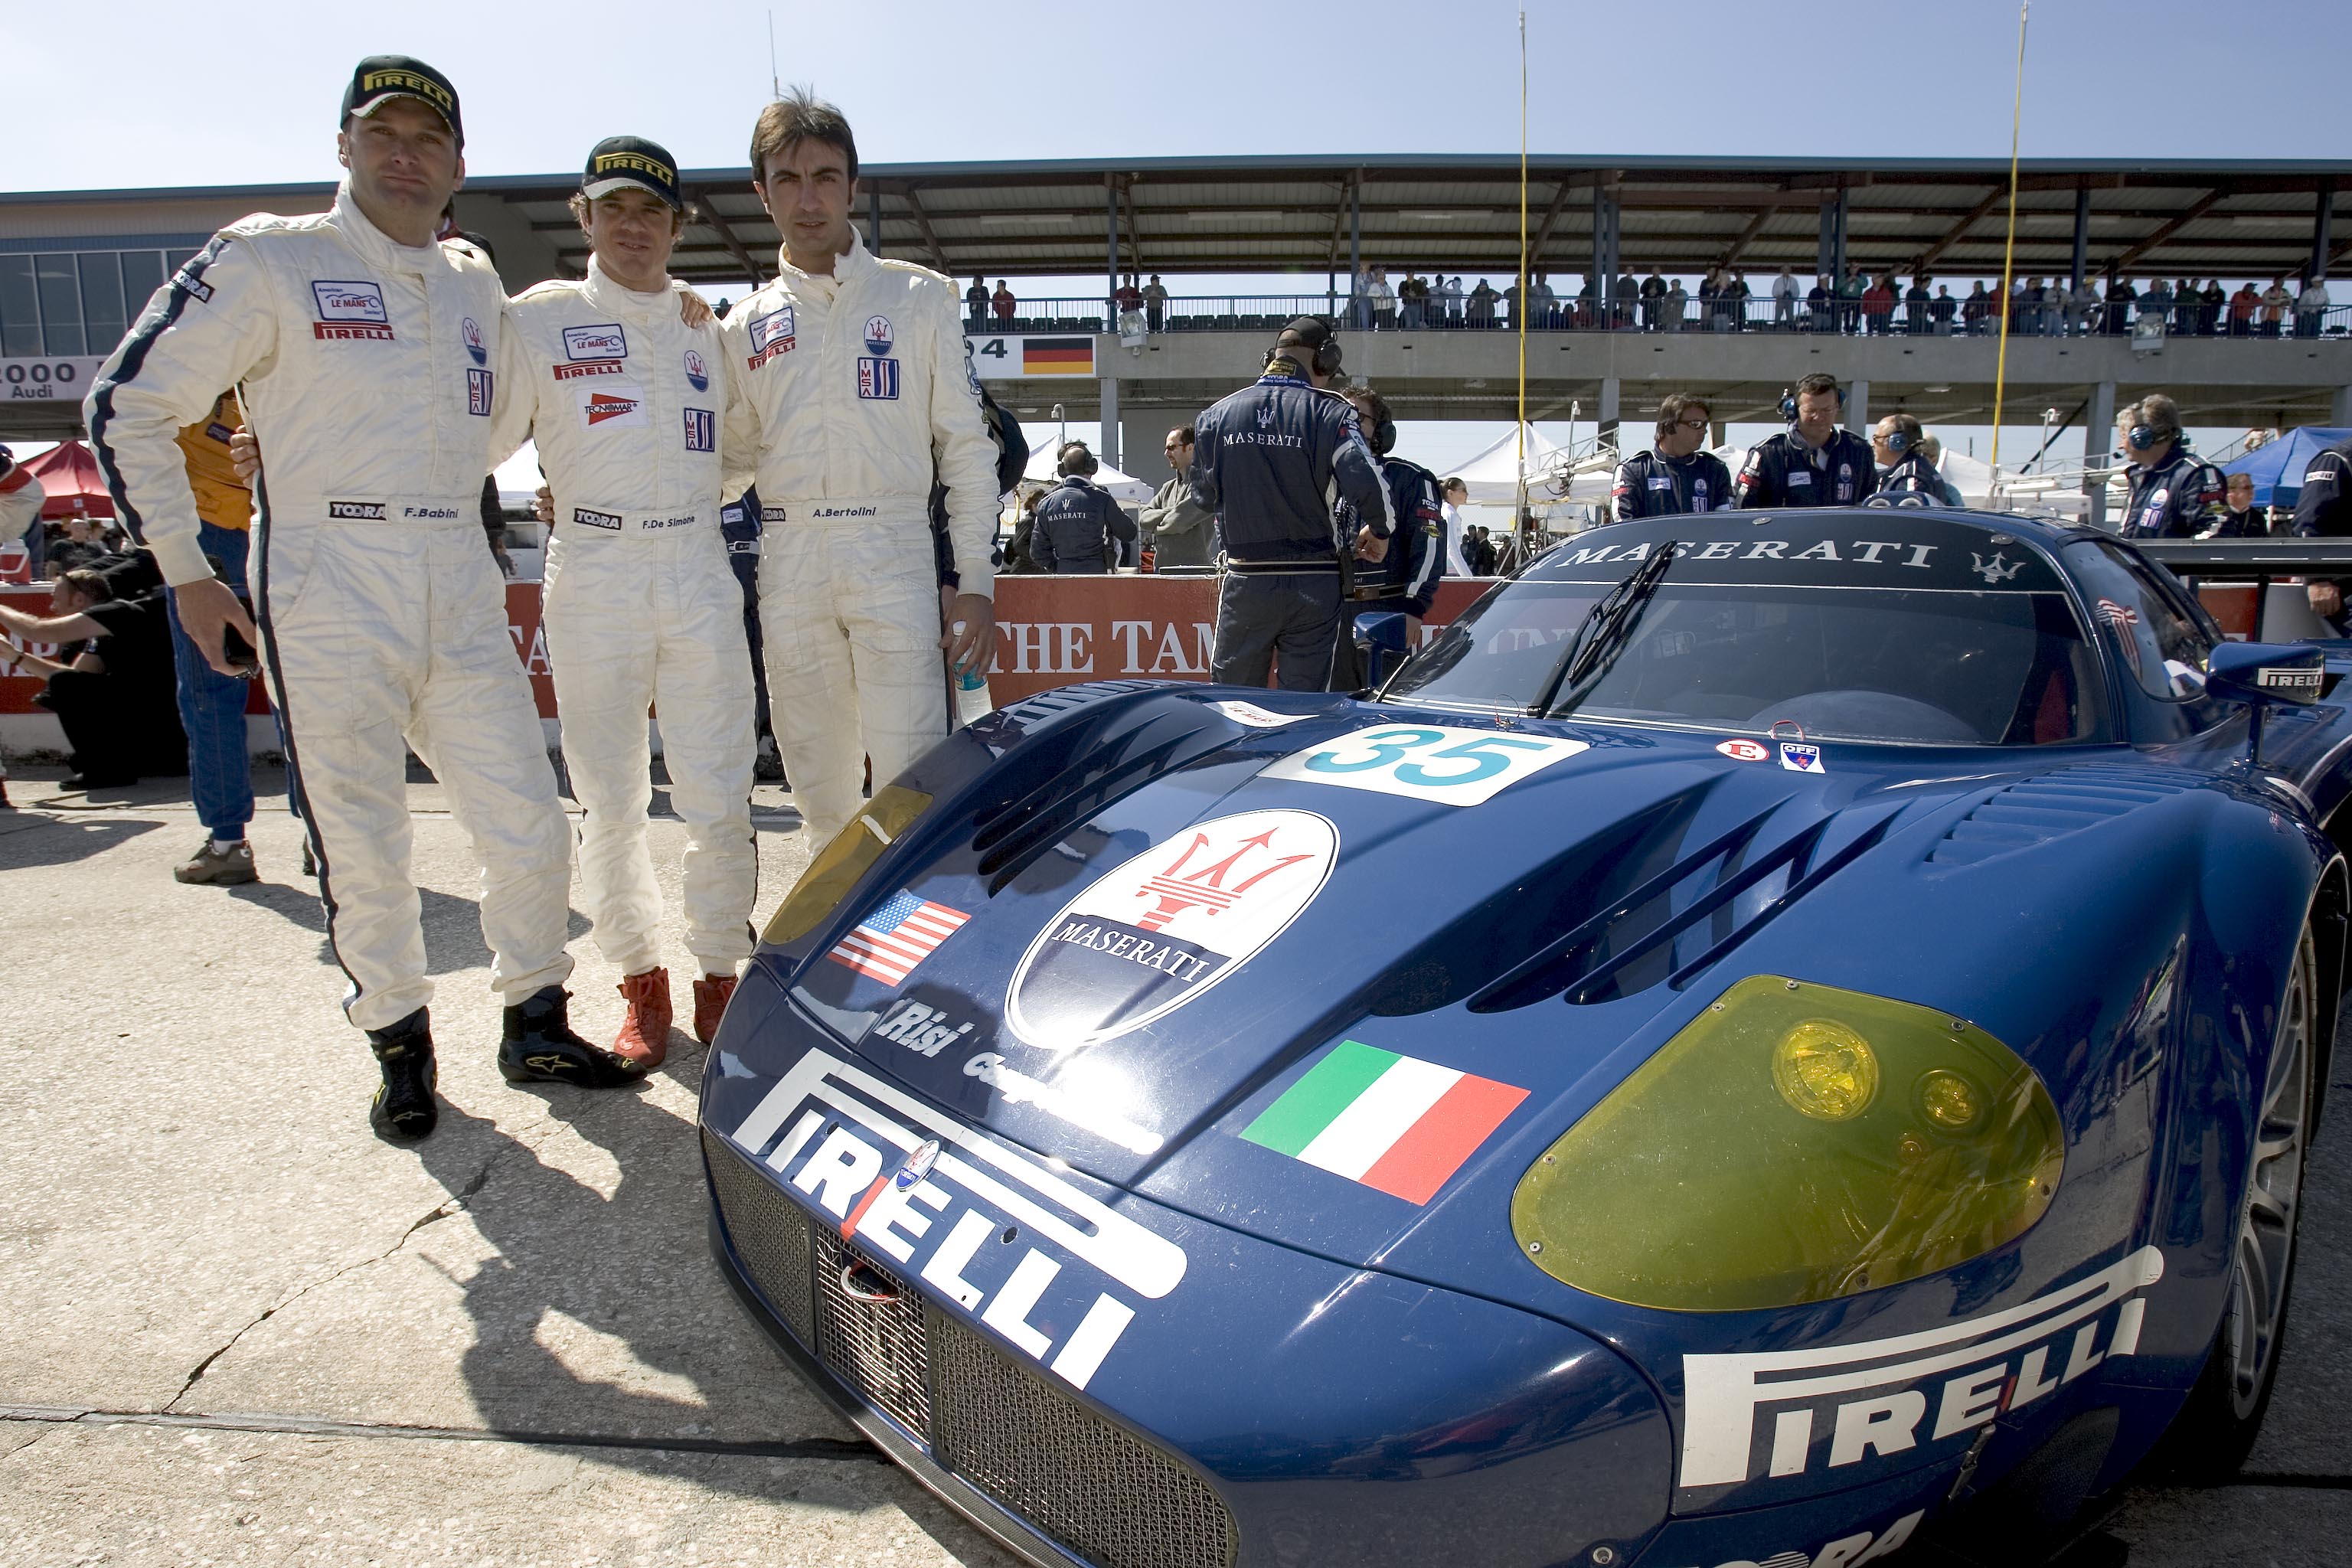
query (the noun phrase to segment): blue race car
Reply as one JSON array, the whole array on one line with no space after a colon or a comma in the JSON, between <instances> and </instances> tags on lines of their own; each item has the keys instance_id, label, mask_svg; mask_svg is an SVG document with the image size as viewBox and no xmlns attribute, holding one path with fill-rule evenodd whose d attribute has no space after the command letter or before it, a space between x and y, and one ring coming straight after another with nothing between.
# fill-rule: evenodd
<instances>
[{"instance_id":1,"label":"blue race car","mask_svg":"<svg viewBox=\"0 0 2352 1568\"><path fill-rule=\"evenodd\" d=\"M1664 518L1585 532L1483 598L1368 700L1151 682L1075 686L1013 704L941 743L822 851L773 919L709 1058L700 1111L719 1261L791 1360L891 1457L1028 1562L1115 1568L1404 1564L1862 1568L1941 1531L1992 1530L2011 1563L2158 1446L2191 1472L2233 1468L2263 1420L2284 1325L2301 1178L2344 982L2351 742L2336 645L2232 645L2173 578L2109 536L1987 514L1857 510Z\"/></svg>"}]
</instances>

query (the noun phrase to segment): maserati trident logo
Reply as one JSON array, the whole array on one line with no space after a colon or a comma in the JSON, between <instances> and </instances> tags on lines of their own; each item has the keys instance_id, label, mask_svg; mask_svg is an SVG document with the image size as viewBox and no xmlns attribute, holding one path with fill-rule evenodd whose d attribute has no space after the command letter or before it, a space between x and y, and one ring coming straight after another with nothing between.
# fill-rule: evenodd
<instances>
[{"instance_id":1,"label":"maserati trident logo","mask_svg":"<svg viewBox=\"0 0 2352 1568\"><path fill-rule=\"evenodd\" d=\"M1985 562L1976 552L1971 552L1972 569L1990 584L1997 584L2021 574L2023 563L2007 563L2004 552L1998 552L1990 563Z\"/></svg>"},{"instance_id":2,"label":"maserati trident logo","mask_svg":"<svg viewBox=\"0 0 2352 1568\"><path fill-rule=\"evenodd\" d=\"M1276 938L1320 893L1336 858L1339 833L1328 820L1312 812L1265 809L1194 824L1110 870L1066 905L1030 944L1008 988L1006 1021L1017 1037L1046 1049L1069 1049L1128 1034L1183 1005L1216 984Z\"/></svg>"}]
</instances>

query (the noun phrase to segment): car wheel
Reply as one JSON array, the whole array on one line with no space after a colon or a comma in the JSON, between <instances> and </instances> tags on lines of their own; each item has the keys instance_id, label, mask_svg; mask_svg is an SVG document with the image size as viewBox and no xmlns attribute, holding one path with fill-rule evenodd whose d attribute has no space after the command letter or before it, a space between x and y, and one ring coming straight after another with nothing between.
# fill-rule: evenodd
<instances>
[{"instance_id":1,"label":"car wheel","mask_svg":"<svg viewBox=\"0 0 2352 1568\"><path fill-rule=\"evenodd\" d=\"M2315 949L2308 929L2301 939L2281 1009L2276 1042L2268 1062L2254 1131L2252 1167L2237 1227L2228 1300L2207 1363L2168 1439L2173 1468L2187 1479L2222 1480L2241 1468L2255 1442L2273 1389L2287 1319L2299 1207L2315 1079L2317 1000Z\"/></svg>"}]
</instances>

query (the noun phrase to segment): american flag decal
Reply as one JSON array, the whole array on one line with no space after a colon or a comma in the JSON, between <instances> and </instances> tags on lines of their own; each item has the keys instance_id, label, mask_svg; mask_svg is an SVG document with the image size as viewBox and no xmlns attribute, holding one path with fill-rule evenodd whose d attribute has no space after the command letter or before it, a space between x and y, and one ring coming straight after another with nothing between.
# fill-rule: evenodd
<instances>
[{"instance_id":1,"label":"american flag decal","mask_svg":"<svg viewBox=\"0 0 2352 1568\"><path fill-rule=\"evenodd\" d=\"M931 952L970 919L968 914L901 890L865 919L826 954L831 960L888 984L898 985Z\"/></svg>"},{"instance_id":2,"label":"american flag decal","mask_svg":"<svg viewBox=\"0 0 2352 1568\"><path fill-rule=\"evenodd\" d=\"M2141 620L2137 611L2110 599L2101 598L2096 605L2097 616L2108 625L2121 651L2136 674L2141 673L2141 655L2139 646L2132 631Z\"/></svg>"}]
</instances>

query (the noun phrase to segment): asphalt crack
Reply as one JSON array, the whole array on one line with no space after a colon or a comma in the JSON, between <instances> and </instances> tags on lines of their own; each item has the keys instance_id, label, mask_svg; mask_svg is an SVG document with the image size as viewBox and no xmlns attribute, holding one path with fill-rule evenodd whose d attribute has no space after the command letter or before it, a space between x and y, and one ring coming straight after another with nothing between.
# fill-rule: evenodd
<instances>
[{"instance_id":1,"label":"asphalt crack","mask_svg":"<svg viewBox=\"0 0 2352 1568\"><path fill-rule=\"evenodd\" d=\"M190 1372L179 1391L161 1407L159 1414L172 1415L215 1363L236 1348L243 1338L313 1291L331 1285L348 1275L397 1256L418 1232L465 1209L487 1185L499 1163L518 1152L533 1154L560 1124L550 1117L536 1142L510 1136L485 1160L480 1169L458 1190L407 1226L391 1246L378 1254L344 1264L303 1285L239 1327L227 1340L203 1358Z\"/></svg>"},{"instance_id":2,"label":"asphalt crack","mask_svg":"<svg viewBox=\"0 0 2352 1568\"><path fill-rule=\"evenodd\" d=\"M263 1413L181 1413L0 1405L0 1425L37 1425L51 1429L67 1426L137 1426L160 1428L304 1436L482 1443L566 1449L606 1449L884 1464L887 1457L865 1440L820 1437L768 1441L566 1432L506 1427L466 1428L420 1426Z\"/></svg>"}]
</instances>

